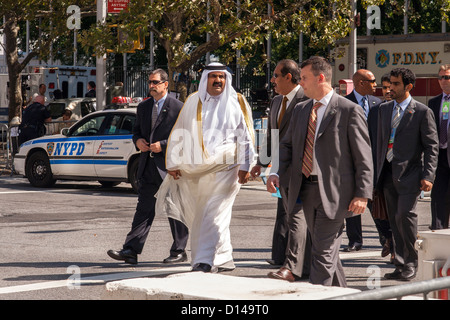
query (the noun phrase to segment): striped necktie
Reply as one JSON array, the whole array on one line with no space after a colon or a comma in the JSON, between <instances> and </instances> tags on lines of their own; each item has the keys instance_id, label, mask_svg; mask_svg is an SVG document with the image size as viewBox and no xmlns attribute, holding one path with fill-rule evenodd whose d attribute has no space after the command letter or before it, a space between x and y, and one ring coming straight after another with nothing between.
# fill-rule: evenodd
<instances>
[{"instance_id":1,"label":"striped necktie","mask_svg":"<svg viewBox=\"0 0 450 320\"><path fill-rule=\"evenodd\" d=\"M391 128L391 134L388 146L388 150L386 156L387 162L391 162L393 158L393 146L396 128L397 128L399 124L401 119L400 114L400 107L401 106L397 105L393 116Z\"/></svg>"},{"instance_id":2,"label":"striped necktie","mask_svg":"<svg viewBox=\"0 0 450 320\"><path fill-rule=\"evenodd\" d=\"M368 97L364 96L363 97L361 100L361 106L363 109L367 120L368 112L368 105L367 107L366 102L368 102L367 98Z\"/></svg>"},{"instance_id":3,"label":"striped necktie","mask_svg":"<svg viewBox=\"0 0 450 320\"><path fill-rule=\"evenodd\" d=\"M302 173L307 177L309 177L313 167L313 154L314 142L317 120L317 109L322 105L319 101L314 104L309 118L307 135L304 149L302 165Z\"/></svg>"},{"instance_id":4,"label":"striped necktie","mask_svg":"<svg viewBox=\"0 0 450 320\"><path fill-rule=\"evenodd\" d=\"M155 100L152 110L152 124L151 128L153 131L158 115L158 104Z\"/></svg>"},{"instance_id":5,"label":"striped necktie","mask_svg":"<svg viewBox=\"0 0 450 320\"><path fill-rule=\"evenodd\" d=\"M280 128L281 122L286 111L287 105L287 101L288 99L285 95L282 102L282 106L278 120L278 128Z\"/></svg>"}]
</instances>

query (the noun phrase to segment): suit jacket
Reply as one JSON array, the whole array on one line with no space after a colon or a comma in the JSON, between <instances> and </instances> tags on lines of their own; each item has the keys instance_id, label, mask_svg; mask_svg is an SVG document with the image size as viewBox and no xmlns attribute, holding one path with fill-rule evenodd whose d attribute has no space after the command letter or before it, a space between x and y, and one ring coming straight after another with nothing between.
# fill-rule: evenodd
<instances>
[{"instance_id":1,"label":"suit jacket","mask_svg":"<svg viewBox=\"0 0 450 320\"><path fill-rule=\"evenodd\" d=\"M382 100L374 96L370 95L367 96L368 99L369 111L370 114L370 110L374 107L382 102ZM344 97L355 103L359 105L355 95L354 92L353 90L351 93Z\"/></svg>"},{"instance_id":2,"label":"suit jacket","mask_svg":"<svg viewBox=\"0 0 450 320\"><path fill-rule=\"evenodd\" d=\"M182 102L168 95L162 107L154 127L151 126L152 110L154 102L154 98L150 98L140 103L137 107L137 112L136 121L133 130L133 141L135 145L138 139L143 138L151 143L160 141L162 152L153 154L153 158L158 168L166 172L165 161L165 155L167 144L167 140L176 121L183 104ZM146 163L149 159L149 152L142 152L140 156L139 165L137 176L142 177Z\"/></svg>"},{"instance_id":3,"label":"suit jacket","mask_svg":"<svg viewBox=\"0 0 450 320\"><path fill-rule=\"evenodd\" d=\"M276 146L279 146L279 143L286 133L289 127L290 119L297 104L308 99L304 94L303 88L300 87L291 102L290 102L282 120L280 124L280 128L278 128L278 115L282 105L283 95L278 95L274 97L271 101L270 105L270 109L268 119L268 125L266 139L263 143L261 149L260 155L267 155L267 162L259 156L258 159L258 164L264 166L268 166L270 161L272 160L272 129L279 129L278 136L278 140ZM288 172L280 179L289 179L290 176ZM277 165L276 163L272 163L272 165Z\"/></svg>"},{"instance_id":4,"label":"suit jacket","mask_svg":"<svg viewBox=\"0 0 450 320\"><path fill-rule=\"evenodd\" d=\"M441 94L429 100L428 105L428 107L432 109L434 114L437 130L438 134L440 131L440 111L443 94ZM447 156L448 164L450 167L450 149L448 146L447 148ZM447 141L450 141L450 130L448 130L447 135L448 137Z\"/></svg>"},{"instance_id":5,"label":"suit jacket","mask_svg":"<svg viewBox=\"0 0 450 320\"><path fill-rule=\"evenodd\" d=\"M438 136L433 111L423 104L412 99L410 103L405 110L395 134L393 148L392 173L393 182L396 189L399 194L405 194L418 192L421 185L420 181L424 179L434 183L434 181L439 149L438 146ZM394 106L394 100L380 105L378 119L377 148L377 175L378 187L381 187L380 182L381 175L385 162L391 130L391 125L392 113Z\"/></svg>"},{"instance_id":6,"label":"suit jacket","mask_svg":"<svg viewBox=\"0 0 450 320\"><path fill-rule=\"evenodd\" d=\"M318 176L320 195L326 215L331 219L347 218L354 215L347 210L353 197L372 198L373 182L373 173L370 144L368 130L363 109L359 106L345 98L334 93L326 109L321 123L316 132L315 155L318 165ZM309 99L297 106L292 116L288 131L280 143L280 164L279 175L283 174L291 164L291 178L289 182L289 193L298 194L302 184L302 161L307 132L309 118L313 105L313 100ZM288 197L288 207L293 208L297 197Z\"/></svg>"}]
</instances>

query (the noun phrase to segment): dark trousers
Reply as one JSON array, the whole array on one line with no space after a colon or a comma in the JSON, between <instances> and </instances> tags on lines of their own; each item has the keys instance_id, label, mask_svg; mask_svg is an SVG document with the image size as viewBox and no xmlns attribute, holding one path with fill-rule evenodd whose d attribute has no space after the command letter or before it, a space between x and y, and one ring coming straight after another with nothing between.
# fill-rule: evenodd
<instances>
[{"instance_id":1,"label":"dark trousers","mask_svg":"<svg viewBox=\"0 0 450 320\"><path fill-rule=\"evenodd\" d=\"M349 242L349 246L351 246L357 243L362 244L363 244L362 229L361 215L358 215L345 219L346 228L346 232Z\"/></svg>"},{"instance_id":2,"label":"dark trousers","mask_svg":"<svg viewBox=\"0 0 450 320\"><path fill-rule=\"evenodd\" d=\"M157 192L162 182L162 180L153 159L149 158L146 163L143 175L139 180L138 201L130 232L127 235L123 248L133 250L136 254L141 254L146 240L155 216L155 209L156 199L154 196ZM188 230L186 226L179 221L169 218L169 222L174 242L171 247L170 252L171 255L175 255L184 252L188 238Z\"/></svg>"},{"instance_id":3,"label":"dark trousers","mask_svg":"<svg viewBox=\"0 0 450 320\"><path fill-rule=\"evenodd\" d=\"M284 263L286 256L286 250L287 246L289 229L288 224L288 220L286 212L284 207L282 198L278 198L276 218L274 228L272 242L272 254L271 256L275 263L281 265Z\"/></svg>"},{"instance_id":4,"label":"dark trousers","mask_svg":"<svg viewBox=\"0 0 450 320\"><path fill-rule=\"evenodd\" d=\"M432 230L448 228L449 224L450 206L450 170L447 157L447 149L439 149L438 165L436 172L436 176L433 187L431 193L431 211L432 217L431 228Z\"/></svg>"},{"instance_id":5,"label":"dark trousers","mask_svg":"<svg viewBox=\"0 0 450 320\"><path fill-rule=\"evenodd\" d=\"M412 267L417 267L418 259L418 255L414 246L417 236L417 221L416 206L420 192L419 188L416 193L402 194L398 194L393 182L390 164L385 166L383 177L383 190L385 198L389 220L393 237L395 258L394 259L394 264L399 267L407 266Z\"/></svg>"}]
</instances>

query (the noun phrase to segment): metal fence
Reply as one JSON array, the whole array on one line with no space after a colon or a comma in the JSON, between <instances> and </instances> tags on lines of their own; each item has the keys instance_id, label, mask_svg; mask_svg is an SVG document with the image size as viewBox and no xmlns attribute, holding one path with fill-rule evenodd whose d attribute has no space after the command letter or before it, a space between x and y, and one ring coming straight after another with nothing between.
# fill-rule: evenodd
<instances>
[{"instance_id":1,"label":"metal fence","mask_svg":"<svg viewBox=\"0 0 450 320\"><path fill-rule=\"evenodd\" d=\"M258 66L253 64L249 64L243 67L238 67L235 65L230 65L230 69L233 76L232 84L235 89L244 95L251 105L254 110L264 112L268 105L271 95L268 88L267 77L265 73L260 72ZM127 68L119 67L112 67L108 69L107 76L107 87L112 88L118 82L123 83L123 96L136 97L146 97L148 94L148 86L147 82L149 74L152 71L149 68L128 66ZM170 89L176 92L180 82L185 83L187 88L187 95L197 91L201 74L191 70L186 76L176 75L175 87ZM166 70L168 66L157 66Z\"/></svg>"},{"instance_id":2,"label":"metal fence","mask_svg":"<svg viewBox=\"0 0 450 320\"><path fill-rule=\"evenodd\" d=\"M18 125L13 125L9 126L5 124L0 124L0 135L1 139L0 152L0 174L10 170L12 175L14 172L14 156L19 150L18 136L19 132L18 129ZM69 120L67 121L54 121L45 124L46 130L46 135L60 134L62 128L68 128L78 120Z\"/></svg>"}]
</instances>

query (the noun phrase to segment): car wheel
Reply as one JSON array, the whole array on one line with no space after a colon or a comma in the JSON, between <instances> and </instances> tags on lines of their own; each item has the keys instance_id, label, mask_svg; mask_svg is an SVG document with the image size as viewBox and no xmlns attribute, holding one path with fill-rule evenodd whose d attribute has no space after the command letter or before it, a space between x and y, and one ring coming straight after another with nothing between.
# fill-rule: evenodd
<instances>
[{"instance_id":1,"label":"car wheel","mask_svg":"<svg viewBox=\"0 0 450 320\"><path fill-rule=\"evenodd\" d=\"M57 181L53 177L51 169L49 160L46 154L42 152L36 152L31 155L27 162L26 167L26 175L29 181L33 186L38 187L49 187L53 185Z\"/></svg>"},{"instance_id":2,"label":"car wheel","mask_svg":"<svg viewBox=\"0 0 450 320\"><path fill-rule=\"evenodd\" d=\"M129 181L135 193L138 193L138 182L137 175L139 160L139 158L136 158L131 165L129 169L128 177L128 181Z\"/></svg>"},{"instance_id":3,"label":"car wheel","mask_svg":"<svg viewBox=\"0 0 450 320\"><path fill-rule=\"evenodd\" d=\"M120 184L120 182L114 181L97 181L103 186L101 187L109 188L114 187Z\"/></svg>"}]
</instances>

